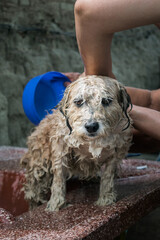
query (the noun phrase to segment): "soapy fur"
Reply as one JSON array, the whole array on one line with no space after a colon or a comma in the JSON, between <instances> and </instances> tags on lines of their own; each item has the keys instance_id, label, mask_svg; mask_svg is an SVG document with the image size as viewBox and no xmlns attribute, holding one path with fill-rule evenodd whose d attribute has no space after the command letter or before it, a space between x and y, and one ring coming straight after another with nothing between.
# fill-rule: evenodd
<instances>
[{"instance_id":1,"label":"soapy fur","mask_svg":"<svg viewBox=\"0 0 160 240\"><path fill-rule=\"evenodd\" d=\"M52 211L56 211L65 206L66 202L65 196L66 194L66 179L76 175L81 179L85 179L100 176L100 188L99 197L96 204L102 206L112 204L116 199L116 194L114 190L114 177L116 166L126 155L131 144L132 137L130 119L127 110L130 104L130 99L124 87L116 80L100 76L87 76L80 78L68 86L65 91L64 96L57 109L54 109L52 114L48 114L40 123L28 139L28 151L24 156L21 162L26 171L26 182L24 186L25 198L29 201L31 208L39 205L47 201L48 192L51 193L50 199L47 203L47 210ZM86 124L90 124L94 122L98 123L98 130L91 133L87 131Z\"/></svg>"}]
</instances>

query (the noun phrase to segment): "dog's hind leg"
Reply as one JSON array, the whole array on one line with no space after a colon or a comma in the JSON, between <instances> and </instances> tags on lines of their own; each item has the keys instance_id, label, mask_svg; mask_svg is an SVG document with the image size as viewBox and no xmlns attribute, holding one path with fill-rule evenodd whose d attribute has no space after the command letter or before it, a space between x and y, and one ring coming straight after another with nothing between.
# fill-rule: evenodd
<instances>
[{"instance_id":1,"label":"dog's hind leg","mask_svg":"<svg viewBox=\"0 0 160 240\"><path fill-rule=\"evenodd\" d=\"M115 166L116 160L112 159L110 163L104 166L106 167L103 169L101 178L100 187L99 197L96 203L96 205L102 206L109 205L115 202L116 198L116 193L114 191L114 184Z\"/></svg>"},{"instance_id":2,"label":"dog's hind leg","mask_svg":"<svg viewBox=\"0 0 160 240\"><path fill-rule=\"evenodd\" d=\"M26 173L26 181L24 185L23 189L25 193L25 199L27 199L28 200L30 209L32 209L44 203L48 200L48 195L52 181L53 177L48 170L48 173L41 168L39 167L34 167L33 171L32 169L27 175Z\"/></svg>"},{"instance_id":3,"label":"dog's hind leg","mask_svg":"<svg viewBox=\"0 0 160 240\"><path fill-rule=\"evenodd\" d=\"M54 160L53 168L53 175L54 175L52 184L51 189L51 196L49 201L47 204L46 210L51 211L57 211L64 206L65 206L65 202L66 188L66 180L65 176L63 172L62 159L56 159L58 160Z\"/></svg>"}]
</instances>

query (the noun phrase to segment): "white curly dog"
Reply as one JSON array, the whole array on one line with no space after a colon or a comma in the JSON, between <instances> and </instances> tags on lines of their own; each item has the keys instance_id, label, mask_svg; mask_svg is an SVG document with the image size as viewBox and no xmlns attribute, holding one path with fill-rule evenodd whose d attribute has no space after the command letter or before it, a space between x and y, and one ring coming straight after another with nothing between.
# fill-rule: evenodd
<instances>
[{"instance_id":1,"label":"white curly dog","mask_svg":"<svg viewBox=\"0 0 160 240\"><path fill-rule=\"evenodd\" d=\"M99 197L96 204L102 206L112 204L116 199L116 195L114 189L114 175L117 163L124 158L130 147L132 138L130 119L127 110L131 103L128 95L124 87L117 81L108 77L96 76L86 76L78 79L67 87L63 98L56 110L54 109L52 114L48 114L31 135L28 139L28 151L23 158L21 162L26 169L26 182L24 186L25 198L29 200L31 209L47 201L47 193L51 192L50 199L47 204L47 210L52 211L57 211L66 204L65 198L66 192L66 178L73 176L77 176L81 179L95 177L99 173L101 179Z\"/></svg>"}]
</instances>

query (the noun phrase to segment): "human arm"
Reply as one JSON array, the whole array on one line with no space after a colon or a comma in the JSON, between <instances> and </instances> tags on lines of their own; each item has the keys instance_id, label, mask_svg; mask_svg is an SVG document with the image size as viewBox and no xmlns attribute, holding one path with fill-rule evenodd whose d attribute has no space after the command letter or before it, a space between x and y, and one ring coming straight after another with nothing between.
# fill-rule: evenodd
<instances>
[{"instance_id":1,"label":"human arm","mask_svg":"<svg viewBox=\"0 0 160 240\"><path fill-rule=\"evenodd\" d=\"M133 104L133 108L131 112L130 111L130 115L133 121L133 125L135 129L136 129L142 133L149 136L150 137L157 140L160 140L160 112L155 110L138 106L134 105Z\"/></svg>"}]
</instances>

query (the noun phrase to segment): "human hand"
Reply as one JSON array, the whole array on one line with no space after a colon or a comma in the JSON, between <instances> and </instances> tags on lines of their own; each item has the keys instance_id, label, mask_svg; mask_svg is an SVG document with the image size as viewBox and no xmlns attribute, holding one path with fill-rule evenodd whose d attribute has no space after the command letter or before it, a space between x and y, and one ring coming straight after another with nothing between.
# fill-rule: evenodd
<instances>
[{"instance_id":1,"label":"human hand","mask_svg":"<svg viewBox=\"0 0 160 240\"><path fill-rule=\"evenodd\" d=\"M65 73L62 73L69 78L71 82L72 82L78 79L78 78L81 74L77 72L69 72ZM69 82L65 82L64 85L66 88L70 83Z\"/></svg>"}]
</instances>

